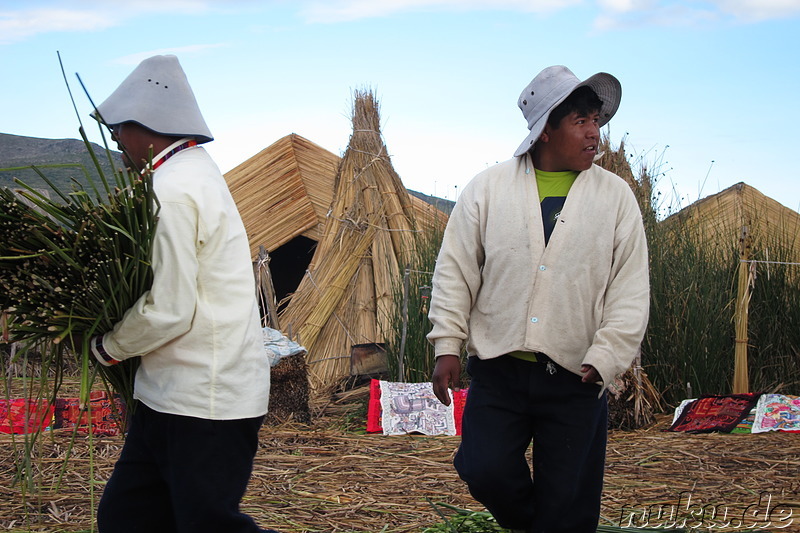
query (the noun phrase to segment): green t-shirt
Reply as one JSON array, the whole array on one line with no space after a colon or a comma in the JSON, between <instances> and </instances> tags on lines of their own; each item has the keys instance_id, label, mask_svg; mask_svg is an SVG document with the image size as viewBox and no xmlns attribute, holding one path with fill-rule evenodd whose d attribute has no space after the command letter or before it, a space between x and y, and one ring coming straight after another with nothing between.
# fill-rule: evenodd
<instances>
[{"instance_id":1,"label":"green t-shirt","mask_svg":"<svg viewBox=\"0 0 800 533\"><path fill-rule=\"evenodd\" d=\"M536 169L535 171L543 220L543 224L545 236L545 243L547 244L560 214L563 208L567 195L579 172L575 171L549 172Z\"/></svg>"},{"instance_id":2,"label":"green t-shirt","mask_svg":"<svg viewBox=\"0 0 800 533\"><path fill-rule=\"evenodd\" d=\"M545 243L547 244L564 205L567 195L579 172L575 171L568 171L552 172L535 169L536 177L543 220ZM537 360L534 352L516 351L509 354L515 357L533 362Z\"/></svg>"}]
</instances>

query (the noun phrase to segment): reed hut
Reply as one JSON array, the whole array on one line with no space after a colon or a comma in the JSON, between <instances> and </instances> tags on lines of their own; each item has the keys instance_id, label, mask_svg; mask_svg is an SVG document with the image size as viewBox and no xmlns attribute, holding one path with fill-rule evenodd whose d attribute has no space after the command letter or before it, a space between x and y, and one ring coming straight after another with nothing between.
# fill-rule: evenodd
<instances>
[{"instance_id":1,"label":"reed hut","mask_svg":"<svg viewBox=\"0 0 800 533\"><path fill-rule=\"evenodd\" d=\"M333 185L340 158L311 141L293 133L280 139L224 175L242 217L249 238L252 258L257 261L261 247L269 254L273 285L278 301L292 293L297 287L312 257L314 248L323 234L326 217L333 195Z\"/></svg>"},{"instance_id":2,"label":"reed hut","mask_svg":"<svg viewBox=\"0 0 800 533\"><path fill-rule=\"evenodd\" d=\"M318 388L350 374L353 346L382 346L390 314L393 284L402 279L402 270L409 261L418 233L445 226L448 216L427 202L409 194L392 165L380 131L379 105L372 93L356 91L354 98L352 122L353 130L348 147L341 158L297 134L282 138L227 173L225 177L242 217L250 239L252 258L256 261L262 248L269 254L271 275L280 307L280 329L303 345L308 351L306 357L312 389Z\"/></svg>"},{"instance_id":3,"label":"reed hut","mask_svg":"<svg viewBox=\"0 0 800 533\"><path fill-rule=\"evenodd\" d=\"M252 259L257 261L261 247L270 255L270 269L277 299L284 300L292 295L299 285L310 263L317 245L324 233L334 196L337 171L341 161L340 157L295 132L280 139L225 174L226 181L239 210L249 237ZM429 203L409 194L415 219L422 229L444 226L448 217Z\"/></svg>"},{"instance_id":4,"label":"reed hut","mask_svg":"<svg viewBox=\"0 0 800 533\"><path fill-rule=\"evenodd\" d=\"M800 214L763 194L753 187L740 182L719 193L698 201L661 222L676 240L682 234L712 254L722 264L738 263L735 302L733 306L733 320L735 327L735 339L732 392L736 394L751 392L749 361L757 364L756 372L763 372L764 362L748 355L751 343L749 319L752 292L756 284L757 271L766 273L766 283L783 288L783 293L773 304L792 305L786 300L787 288L797 287L800 259ZM770 281L770 272L786 274ZM775 365L775 360L770 360L769 365ZM767 286L767 293L773 288Z\"/></svg>"}]
</instances>

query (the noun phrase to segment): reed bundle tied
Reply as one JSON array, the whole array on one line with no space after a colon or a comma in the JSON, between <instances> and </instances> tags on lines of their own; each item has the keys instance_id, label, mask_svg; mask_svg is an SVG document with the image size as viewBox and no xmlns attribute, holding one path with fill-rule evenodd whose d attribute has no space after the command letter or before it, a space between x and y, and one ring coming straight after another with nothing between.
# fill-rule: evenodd
<instances>
[{"instance_id":1,"label":"reed bundle tied","mask_svg":"<svg viewBox=\"0 0 800 533\"><path fill-rule=\"evenodd\" d=\"M370 91L355 91L353 108L353 132L337 173L334 198L325 225L325 232L318 245L308 271L281 317L281 325L294 325L302 343L308 350L308 363L313 388L318 387L349 373L351 345L382 342L390 324L393 282L401 276L402 266L408 264L413 254L416 235L413 204L400 178L393 168L381 134L378 102Z\"/></svg>"},{"instance_id":2,"label":"reed bundle tied","mask_svg":"<svg viewBox=\"0 0 800 533\"><path fill-rule=\"evenodd\" d=\"M61 190L49 180L41 170L34 168L54 193L52 197L17 180L20 190L0 189L0 302L3 318L3 343L16 342L25 348L36 347L41 351L43 365L58 374L64 367L66 352L75 356L82 371L82 397L86 399L97 372L126 402L131 400L133 378L139 359L129 360L112 367L105 367L96 363L88 348L89 337L108 331L152 284L150 260L157 213L157 202L153 192L151 175L117 171L109 180L94 157L101 182L96 184L85 172L89 185L85 186L74 180L71 191ZM92 155L91 146L81 126L80 133ZM111 161L111 152L105 148Z\"/></svg>"}]
</instances>

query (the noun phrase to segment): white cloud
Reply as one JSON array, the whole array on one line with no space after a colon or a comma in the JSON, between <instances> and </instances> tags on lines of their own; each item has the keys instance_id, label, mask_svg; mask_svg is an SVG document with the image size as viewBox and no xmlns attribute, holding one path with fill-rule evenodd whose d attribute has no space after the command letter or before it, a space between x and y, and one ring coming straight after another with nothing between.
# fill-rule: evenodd
<instances>
[{"instance_id":1,"label":"white cloud","mask_svg":"<svg viewBox=\"0 0 800 533\"><path fill-rule=\"evenodd\" d=\"M645 2L634 0L598 0L598 3L601 8L615 12L629 12L648 7L652 5L652 1Z\"/></svg>"},{"instance_id":2,"label":"white cloud","mask_svg":"<svg viewBox=\"0 0 800 533\"><path fill-rule=\"evenodd\" d=\"M595 29L602 30L648 26L691 27L715 21L733 20L740 23L754 23L772 19L790 18L800 15L800 0L711 0L704 2L694 2L681 0L596 0L601 10L594 23Z\"/></svg>"},{"instance_id":3,"label":"white cloud","mask_svg":"<svg viewBox=\"0 0 800 533\"><path fill-rule=\"evenodd\" d=\"M83 10L55 9L34 9L30 10L10 11L0 11L0 43L9 43L25 39L42 33L59 32L82 32L100 30L115 26L118 22L110 14L102 12Z\"/></svg>"},{"instance_id":4,"label":"white cloud","mask_svg":"<svg viewBox=\"0 0 800 533\"><path fill-rule=\"evenodd\" d=\"M305 0L300 4L299 13L309 23L333 23L388 16L405 12L475 11L487 10L508 11L524 13L546 13L577 6L581 6L599 10L594 28L603 30L643 25L658 26L693 26L715 20L734 19L740 22L753 22L800 15L800 0L708 0L701 2L686 0L379 0Z\"/></svg>"},{"instance_id":5,"label":"white cloud","mask_svg":"<svg viewBox=\"0 0 800 533\"><path fill-rule=\"evenodd\" d=\"M130 0L122 4L111 3L106 0L85 0L77 3L64 0L53 0L39 3L36 9L0 9L0 44L7 44L20 41L42 34L57 32L82 32L103 30L121 25L133 18L156 13L195 13L218 9L235 9L242 6L255 4L254 0L239 0L215 3L211 0Z\"/></svg>"},{"instance_id":6,"label":"white cloud","mask_svg":"<svg viewBox=\"0 0 800 533\"><path fill-rule=\"evenodd\" d=\"M585 3L584 0L380 0L331 0L326 2L312 1L301 9L301 14L307 22L318 23L342 22L368 18L382 17L401 12L418 11L472 11L489 10L531 12L549 12Z\"/></svg>"},{"instance_id":7,"label":"white cloud","mask_svg":"<svg viewBox=\"0 0 800 533\"><path fill-rule=\"evenodd\" d=\"M649 27L694 27L720 19L722 14L710 7L696 7L670 2L661 2L659 6L654 4L647 9L642 9L639 4L635 9L622 11L614 11L610 10L602 12L597 16L593 24L596 30L605 31L617 29Z\"/></svg>"},{"instance_id":8,"label":"white cloud","mask_svg":"<svg viewBox=\"0 0 800 533\"><path fill-rule=\"evenodd\" d=\"M165 13L234 12L251 8L263 8L264 4L294 7L308 23L333 23L388 16L405 12L433 12L498 11L529 13L548 13L577 6L599 11L593 26L600 31L635 26L692 26L712 20L733 20L744 23L800 16L800 0L708 0L701 2L686 0L295 0L270 0L266 2L254 0L229 0L223 3L210 0L129 0L122 4L111 4L106 0L85 0L76 3L63 0L38 1L36 9L0 9L0 45L24 40L40 34L55 32L82 32L102 30L121 25L133 18Z\"/></svg>"},{"instance_id":9,"label":"white cloud","mask_svg":"<svg viewBox=\"0 0 800 533\"><path fill-rule=\"evenodd\" d=\"M800 15L800 0L713 0L719 9L731 15L740 20L745 22L792 17Z\"/></svg>"}]
</instances>

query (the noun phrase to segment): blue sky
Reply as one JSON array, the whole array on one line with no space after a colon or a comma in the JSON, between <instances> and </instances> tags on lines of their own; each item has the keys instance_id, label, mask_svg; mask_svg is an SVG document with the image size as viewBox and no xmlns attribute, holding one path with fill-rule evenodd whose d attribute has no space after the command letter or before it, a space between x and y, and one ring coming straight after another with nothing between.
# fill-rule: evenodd
<instances>
[{"instance_id":1,"label":"blue sky","mask_svg":"<svg viewBox=\"0 0 800 533\"><path fill-rule=\"evenodd\" d=\"M553 64L566 64L581 80L601 70L617 75L623 86L622 106L606 130L615 146L623 139L636 168L642 162L658 175L664 209L686 204L743 181L791 208L800 209L800 172L792 154L799 154L797 108L800 80L800 0L319 0L247 0L0 1L0 132L46 138L77 137L78 123L62 78L56 52L60 52L84 122L93 141L100 137L87 115L91 109L74 76L77 71L98 104L146 57L160 53L175 53L180 59L216 140L206 146L225 172L289 133L297 133L339 155L346 148L352 128L349 120L354 89L372 89L381 102L382 131L394 165L407 188L452 199L479 170L510 157L527 134L526 123L515 103L520 92L539 70Z\"/></svg>"}]
</instances>

